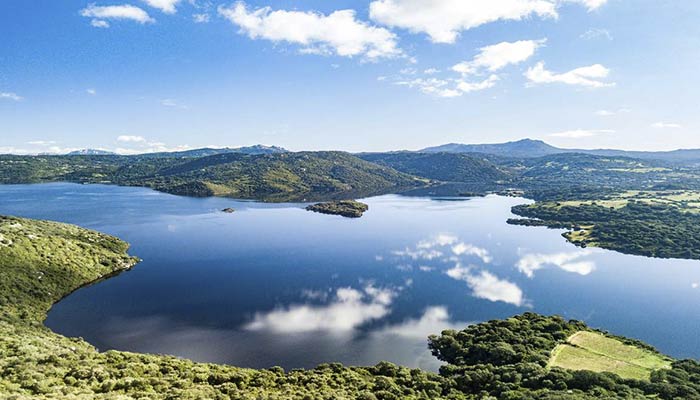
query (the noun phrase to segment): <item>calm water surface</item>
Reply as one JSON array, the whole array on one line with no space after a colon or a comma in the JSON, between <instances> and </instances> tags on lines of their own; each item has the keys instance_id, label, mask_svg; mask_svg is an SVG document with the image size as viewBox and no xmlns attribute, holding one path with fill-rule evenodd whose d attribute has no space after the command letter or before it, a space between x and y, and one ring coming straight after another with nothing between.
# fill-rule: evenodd
<instances>
[{"instance_id":1,"label":"calm water surface","mask_svg":"<svg viewBox=\"0 0 700 400\"><path fill-rule=\"evenodd\" d=\"M83 337L102 350L111 349L172 354L197 360L251 367L312 367L319 363L336 361L354 365L368 365L384 360L433 370L439 365L426 349L426 335L471 323L531 311L585 320L590 325L647 341L671 356L700 358L700 261L664 260L624 255L602 250L583 250L566 243L557 230L506 225L511 207L527 200L494 196L472 199L438 199L385 196L364 199L371 209L359 220L306 212L301 204L267 204L219 198L198 199L173 196L145 189L95 185L45 184L0 186L0 214L64 221L115 235L133 244L130 253L144 259L132 271L80 290L53 307L46 324L63 335ZM237 209L232 215L218 211L226 206Z\"/></svg>"}]
</instances>

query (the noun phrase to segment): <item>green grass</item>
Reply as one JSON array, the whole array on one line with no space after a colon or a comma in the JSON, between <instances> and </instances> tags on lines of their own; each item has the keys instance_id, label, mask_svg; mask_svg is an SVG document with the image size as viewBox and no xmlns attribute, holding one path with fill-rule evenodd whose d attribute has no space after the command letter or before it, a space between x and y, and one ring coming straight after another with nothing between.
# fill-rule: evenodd
<instances>
[{"instance_id":1,"label":"green grass","mask_svg":"<svg viewBox=\"0 0 700 400\"><path fill-rule=\"evenodd\" d=\"M645 380L649 380L652 371L671 367L672 360L660 354L648 350L624 343L619 340L605 336L600 333L588 331L580 331L569 337L566 343L558 345L553 352L549 362L549 366L573 370L587 370L597 372L613 372L624 378Z\"/></svg>"}]
</instances>

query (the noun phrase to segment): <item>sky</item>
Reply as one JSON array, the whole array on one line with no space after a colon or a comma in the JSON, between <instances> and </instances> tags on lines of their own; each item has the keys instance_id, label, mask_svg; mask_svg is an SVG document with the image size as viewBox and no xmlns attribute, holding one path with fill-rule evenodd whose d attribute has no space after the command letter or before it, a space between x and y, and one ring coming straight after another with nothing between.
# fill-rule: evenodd
<instances>
[{"instance_id":1,"label":"sky","mask_svg":"<svg viewBox=\"0 0 700 400\"><path fill-rule=\"evenodd\" d=\"M527 138L540 139L561 147L660 150L700 147L700 50L700 2L688 0L251 0L1 0L0 5L0 153L59 153L81 148L99 148L126 154L204 147L242 146L261 143L296 150L378 151L421 148L447 143L492 143Z\"/></svg>"}]
</instances>

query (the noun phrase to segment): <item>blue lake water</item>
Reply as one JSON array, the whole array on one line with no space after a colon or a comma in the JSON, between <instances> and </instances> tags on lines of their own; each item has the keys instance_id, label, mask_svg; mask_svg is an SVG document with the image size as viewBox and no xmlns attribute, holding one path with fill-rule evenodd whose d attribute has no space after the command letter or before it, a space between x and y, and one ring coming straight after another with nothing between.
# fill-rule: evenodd
<instances>
[{"instance_id":1,"label":"blue lake water","mask_svg":"<svg viewBox=\"0 0 700 400\"><path fill-rule=\"evenodd\" d=\"M426 335L480 321L532 311L583 320L591 325L646 341L672 356L700 358L700 261L665 260L626 255L598 249L580 249L565 242L558 230L506 225L511 207L527 200L494 196L470 199L432 199L390 195L363 199L371 208L360 220L306 212L301 204L269 204L218 198L197 199L169 195L142 188L60 183L56 184L0 186L0 214L63 221L115 235L131 243L130 253L144 259L133 270L78 291L54 306L45 324L63 335L83 337L101 350L112 349L171 354L196 360L250 367L312 367L324 361L366 366L384 359L415 368L436 369L439 363L427 352ZM227 206L237 210L231 215L219 211Z\"/></svg>"}]
</instances>

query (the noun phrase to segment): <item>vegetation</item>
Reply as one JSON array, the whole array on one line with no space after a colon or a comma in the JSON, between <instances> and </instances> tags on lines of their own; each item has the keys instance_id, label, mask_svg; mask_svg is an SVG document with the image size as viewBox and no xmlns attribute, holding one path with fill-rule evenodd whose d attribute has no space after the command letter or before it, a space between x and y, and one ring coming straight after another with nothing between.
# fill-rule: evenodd
<instances>
[{"instance_id":1,"label":"vegetation","mask_svg":"<svg viewBox=\"0 0 700 400\"><path fill-rule=\"evenodd\" d=\"M600 372L613 372L622 377L630 379L649 380L653 371L670 367L672 360L653 351L624 343L619 340L609 337L597 332L579 331L568 338L566 342L557 346L553 352L548 365L574 370L586 370Z\"/></svg>"},{"instance_id":2,"label":"vegetation","mask_svg":"<svg viewBox=\"0 0 700 400\"><path fill-rule=\"evenodd\" d=\"M488 183L509 182L513 179L513 175L486 158L482 155L470 154L397 152L395 153L368 153L359 156L365 160L390 167L402 172L442 182L455 182L481 184Z\"/></svg>"},{"instance_id":3,"label":"vegetation","mask_svg":"<svg viewBox=\"0 0 700 400\"><path fill-rule=\"evenodd\" d=\"M342 199L395 192L422 185L426 182L393 169L368 162L344 152L276 152L268 154L248 154L228 152L201 157L182 157L149 155L135 156L0 156L0 183L30 183L60 181L88 183L109 183L131 186L144 186L174 194L200 197L213 196L224 196L271 201L312 201Z\"/></svg>"},{"instance_id":4,"label":"vegetation","mask_svg":"<svg viewBox=\"0 0 700 400\"><path fill-rule=\"evenodd\" d=\"M461 331L449 330L429 338L429 345L434 355L448 363L440 368L440 374L451 381L451 385L469 398L520 399L589 399L594 398L619 399L657 398L662 399L700 399L700 363L690 360L674 361L660 354L649 346L638 341L612 336L604 332L592 330L579 321L567 321L558 317L543 317L530 312L504 320L498 320L470 326ZM604 356L617 358L620 363L611 363ZM573 352L569 348L583 351Z\"/></svg>"},{"instance_id":5,"label":"vegetation","mask_svg":"<svg viewBox=\"0 0 700 400\"><path fill-rule=\"evenodd\" d=\"M326 214L338 215L350 218L359 218L369 209L368 205L354 200L344 200L340 201L336 201L313 204L306 207L306 210Z\"/></svg>"},{"instance_id":6,"label":"vegetation","mask_svg":"<svg viewBox=\"0 0 700 400\"><path fill-rule=\"evenodd\" d=\"M512 219L507 222L513 224L569 229L563 235L567 240L581 247L594 246L619 251L623 253L666 258L700 259L700 191L629 191L621 193L605 195L601 198L594 200L543 201L528 205L521 205L513 208L513 213L530 219Z\"/></svg>"},{"instance_id":7,"label":"vegetation","mask_svg":"<svg viewBox=\"0 0 700 400\"><path fill-rule=\"evenodd\" d=\"M624 399L648 397L662 399L700 399L700 363L691 360L671 361L643 343L590 330L584 323L528 313L505 320L472 325L461 331L449 330L428 339L433 355L446 362L438 374L406 368L383 362L373 367L346 367L339 364L323 364L313 369L285 371L278 367L262 370L193 362L169 356L139 354L116 351L99 352L81 339L62 337L41 325L46 313L53 303L79 287L129 269L138 260L126 254L127 244L113 237L65 224L8 217L0 219L0 279L2 299L0 306L0 397L12 399L34 398L173 399L395 399L588 399L599 398ZM568 354L562 359L555 350L563 345L607 352L615 357L639 364L651 372L630 380L614 373L564 369L556 363L577 363L584 358ZM601 362L590 369L609 370Z\"/></svg>"}]
</instances>

